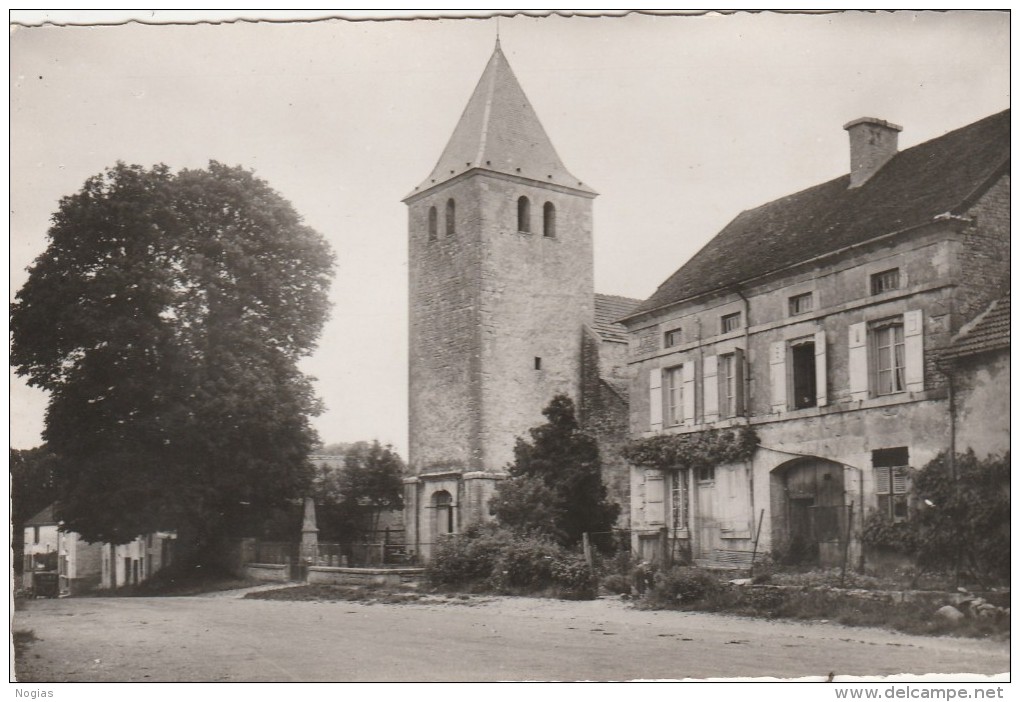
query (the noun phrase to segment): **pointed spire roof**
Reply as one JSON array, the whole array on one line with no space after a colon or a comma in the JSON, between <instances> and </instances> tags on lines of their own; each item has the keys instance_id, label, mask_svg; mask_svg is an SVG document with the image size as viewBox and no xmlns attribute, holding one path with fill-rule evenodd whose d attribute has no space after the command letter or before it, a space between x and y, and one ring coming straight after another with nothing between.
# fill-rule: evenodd
<instances>
[{"instance_id":1,"label":"pointed spire roof","mask_svg":"<svg viewBox=\"0 0 1020 702\"><path fill-rule=\"evenodd\" d=\"M467 171L475 168L532 179L569 188L594 195L594 191L568 172L558 155L505 57L497 37L493 53L444 151L429 177L407 197L412 197Z\"/></svg>"}]
</instances>

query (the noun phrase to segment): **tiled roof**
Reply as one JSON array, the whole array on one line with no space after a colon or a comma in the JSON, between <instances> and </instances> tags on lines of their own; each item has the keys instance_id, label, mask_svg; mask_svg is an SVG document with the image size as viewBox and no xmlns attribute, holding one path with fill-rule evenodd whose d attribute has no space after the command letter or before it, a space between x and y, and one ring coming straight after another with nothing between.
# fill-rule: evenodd
<instances>
[{"instance_id":1,"label":"tiled roof","mask_svg":"<svg viewBox=\"0 0 1020 702\"><path fill-rule=\"evenodd\" d=\"M25 526L43 526L54 525L58 523L55 517L55 504L50 504L25 522Z\"/></svg>"},{"instance_id":2,"label":"tiled roof","mask_svg":"<svg viewBox=\"0 0 1020 702\"><path fill-rule=\"evenodd\" d=\"M729 286L887 234L932 222L939 215L960 214L1008 169L1010 149L1010 114L1007 110L898 153L860 187L849 188L849 174L742 213L669 278L636 311L644 312Z\"/></svg>"},{"instance_id":3,"label":"tiled roof","mask_svg":"<svg viewBox=\"0 0 1020 702\"><path fill-rule=\"evenodd\" d=\"M432 173L408 197L421 193L473 168L517 176L568 187L595 195L594 191L568 172L558 155L512 70L497 41L494 51L448 143Z\"/></svg>"},{"instance_id":4,"label":"tiled roof","mask_svg":"<svg viewBox=\"0 0 1020 702\"><path fill-rule=\"evenodd\" d=\"M1004 297L991 303L989 307L963 327L953 338L945 354L946 358L957 358L990 351L1002 350L1010 348L1010 295L1008 292Z\"/></svg>"},{"instance_id":5,"label":"tiled roof","mask_svg":"<svg viewBox=\"0 0 1020 702\"><path fill-rule=\"evenodd\" d=\"M600 294L596 293L595 297L593 330L605 341L626 342L626 328L617 321L632 313L641 302L640 300L626 297Z\"/></svg>"}]
</instances>

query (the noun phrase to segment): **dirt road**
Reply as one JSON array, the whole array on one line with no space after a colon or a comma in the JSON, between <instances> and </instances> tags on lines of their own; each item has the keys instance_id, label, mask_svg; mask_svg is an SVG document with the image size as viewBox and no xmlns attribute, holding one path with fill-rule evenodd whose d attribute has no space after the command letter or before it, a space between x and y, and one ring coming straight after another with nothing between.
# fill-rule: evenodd
<instances>
[{"instance_id":1,"label":"dirt road","mask_svg":"<svg viewBox=\"0 0 1020 702\"><path fill-rule=\"evenodd\" d=\"M232 596L174 598L93 598L31 601L14 615L14 630L31 630L36 637L17 673L26 682L85 681L479 681L502 680L610 680L739 677L866 676L900 673L1001 673L1009 671L1009 643L907 636L870 629L853 629L830 624L774 622L708 614L637 611L614 599L585 602L499 598L471 605L437 604L398 605L247 600Z\"/></svg>"}]
</instances>

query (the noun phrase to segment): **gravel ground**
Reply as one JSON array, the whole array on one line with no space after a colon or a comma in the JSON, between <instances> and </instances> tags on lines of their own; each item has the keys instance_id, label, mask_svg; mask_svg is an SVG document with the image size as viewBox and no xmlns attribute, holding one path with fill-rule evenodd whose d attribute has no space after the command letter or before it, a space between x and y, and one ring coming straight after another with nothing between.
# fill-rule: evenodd
<instances>
[{"instance_id":1,"label":"gravel ground","mask_svg":"<svg viewBox=\"0 0 1020 702\"><path fill-rule=\"evenodd\" d=\"M14 614L14 631L32 631L36 638L16 666L20 682L90 681L415 681L592 680L776 677L880 676L898 673L1006 673L1010 667L1009 642L911 636L873 629L848 628L832 624L770 621L713 614L636 610L616 599L576 602L522 598L494 598L447 604L365 604L353 602L302 602L241 599L250 589L192 597L35 600L24 603Z\"/></svg>"}]
</instances>

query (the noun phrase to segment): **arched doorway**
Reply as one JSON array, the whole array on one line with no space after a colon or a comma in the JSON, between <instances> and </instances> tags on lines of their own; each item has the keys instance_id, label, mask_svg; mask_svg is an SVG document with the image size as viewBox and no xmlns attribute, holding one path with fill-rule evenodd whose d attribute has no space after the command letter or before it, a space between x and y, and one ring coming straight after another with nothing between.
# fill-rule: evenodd
<instances>
[{"instance_id":1,"label":"arched doorway","mask_svg":"<svg viewBox=\"0 0 1020 702\"><path fill-rule=\"evenodd\" d=\"M781 546L786 562L829 566L838 565L842 560L848 524L844 480L844 465L821 458L803 458L788 462L773 471L771 485L773 496L773 543Z\"/></svg>"},{"instance_id":2,"label":"arched doorway","mask_svg":"<svg viewBox=\"0 0 1020 702\"><path fill-rule=\"evenodd\" d=\"M431 498L431 503L433 514L433 527L432 532L437 538L443 535L454 533L455 529L454 512L454 507L452 497L450 493L444 490L434 492Z\"/></svg>"}]
</instances>

